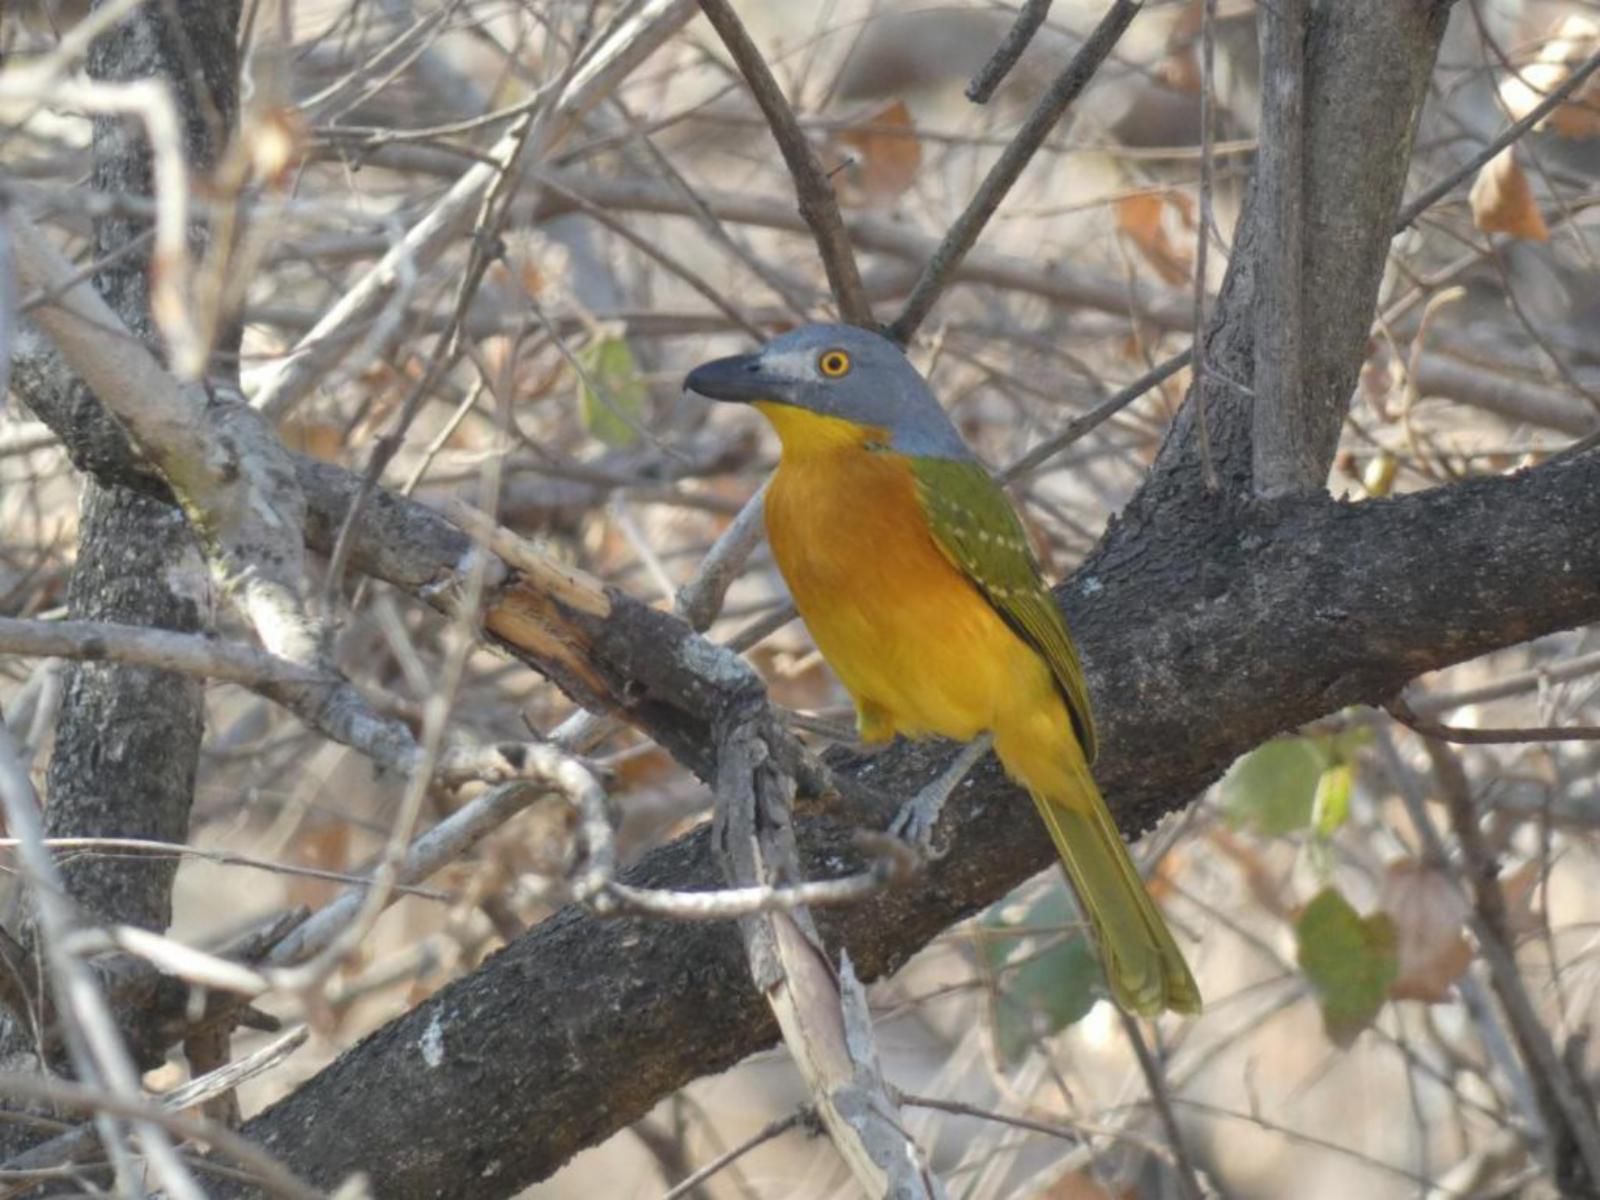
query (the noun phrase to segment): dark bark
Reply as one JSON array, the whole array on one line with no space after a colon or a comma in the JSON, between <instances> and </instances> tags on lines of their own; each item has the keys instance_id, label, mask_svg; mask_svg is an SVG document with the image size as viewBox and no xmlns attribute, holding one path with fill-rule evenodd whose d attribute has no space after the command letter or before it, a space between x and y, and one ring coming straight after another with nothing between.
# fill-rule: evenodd
<instances>
[{"instance_id":1,"label":"dark bark","mask_svg":"<svg viewBox=\"0 0 1600 1200\"><path fill-rule=\"evenodd\" d=\"M1294 502L1238 523L1225 519L1208 543L1144 540L1142 553L1074 578L1060 593L1086 658L1106 746L1096 770L1124 829L1135 833L1184 804L1259 741L1351 704L1384 702L1419 673L1600 617L1600 457L1593 457L1386 502ZM359 1045L245 1129L323 1185L361 1168L386 1198L509 1195L635 1119L675 1088L768 1046L777 1036L766 1004L752 991L735 927L633 919L603 920L567 910ZM856 907L817 914L830 946L847 948L864 977L891 972L931 938L1051 862L1051 849L1026 800L1000 779L991 759L973 788L958 792L939 834L954 850L912 883ZM797 825L809 872L821 878L851 869L851 828L887 818L889 804L807 811ZM907 796L935 772L949 748L903 745L870 760L837 759L839 775L886 795ZM629 876L633 882L687 889L720 886L704 831L650 854ZM445 1047L444 1061L431 1067L420 1050L424 1037Z\"/></svg>"},{"instance_id":2,"label":"dark bark","mask_svg":"<svg viewBox=\"0 0 1600 1200\"><path fill-rule=\"evenodd\" d=\"M69 667L47 785L46 834L53 837L113 836L185 841L203 727L201 681L156 669L84 663ZM89 482L82 498L78 560L69 589L68 604L72 617L194 631L205 625L205 572L186 519L177 510L128 490ZM66 855L60 866L67 887L87 920L123 922L161 930L171 922L170 892L177 865L172 857Z\"/></svg>"},{"instance_id":3,"label":"dark bark","mask_svg":"<svg viewBox=\"0 0 1600 1200\"><path fill-rule=\"evenodd\" d=\"M80 665L70 670L48 783L46 825L50 836L127 836L184 841L203 725L202 688L197 680L164 672L107 665ZM186 522L169 507L123 487L90 479L85 483L78 561L68 595L72 616L195 631L205 623L206 575ZM171 80L184 122L185 155L197 172L216 164L236 108L235 6L192 3L151 4L94 44L88 61L91 76L110 81L162 76ZM169 922L175 859L79 857L62 864L69 890L91 920L116 920L162 930ZM140 127L128 119L105 117L94 121L93 184L107 193L149 197L154 191L152 159ZM150 309L151 255L143 248L119 254L95 274L95 286L132 331L152 347L160 344ZM148 231L147 220L105 216L96 225L96 255L111 256ZM92 422L96 403L71 383L71 406ZM220 350L236 358L237 336Z\"/></svg>"},{"instance_id":4,"label":"dark bark","mask_svg":"<svg viewBox=\"0 0 1600 1200\"><path fill-rule=\"evenodd\" d=\"M1221 491L1208 494L1200 482L1194 403L1184 408L1150 479L1088 565L1059 593L1084 653L1107 748L1096 771L1125 830L1135 833L1188 802L1238 755L1268 737L1350 704L1383 702L1418 673L1600 617L1600 460L1597 456L1390 501L1346 505L1324 500L1250 504L1250 400L1232 384L1252 379L1253 234L1245 221L1207 348L1215 375L1206 397ZM507 1196L634 1120L670 1091L773 1042L768 1008L752 989L735 927L593 917L569 909L372 1036L245 1128L296 1168L324 1185L363 1169L383 1197ZM989 763L951 805L940 835L953 851L912 882L860 906L818 915L830 946L847 947L864 977L891 971L953 922L989 903L1051 860L1049 844L1024 802ZM530 597L573 641L520 655L584 701L621 711L698 771L708 769L709 733L728 697L683 664L696 647L680 622L618 594L608 615L567 612L552 598ZM1409 155L1410 110L1397 130L1345 123L1351 183L1329 197L1311 235L1357 240L1326 252L1349 257L1351 274L1327 285L1326 349L1311 361L1320 403L1343 406L1361 355L1353 330L1371 318L1371 264L1387 244L1387 223L1362 224L1366 181L1386 195ZM885 820L891 801L922 786L948 755L947 747L903 745L870 760L834 759L849 797L805 809L797 828L812 874L835 875L855 865L851 829ZM439 604L434 584L454 576L471 541L423 508L380 493L358 527L352 564ZM1422 94L1445 5L1401 0L1381 58L1396 109ZM703 831L654 852L629 874L632 882L686 889L719 885ZM356 484L346 471L303 462L310 544L325 549ZM1352 55L1361 32L1317 4L1320 43L1307 54ZM135 466L101 431L73 453L127 479ZM93 416L40 412L68 439L93 428Z\"/></svg>"},{"instance_id":5,"label":"dark bark","mask_svg":"<svg viewBox=\"0 0 1600 1200\"><path fill-rule=\"evenodd\" d=\"M202 685L195 679L151 669L81 663L69 669L47 782L45 824L50 836L125 836L185 841L203 726ZM72 616L193 631L205 624L208 580L187 522L171 506L117 481L90 476L84 484L77 561L67 599ZM186 1L148 5L92 46L88 70L97 79L124 80L158 75L171 79L184 123L184 150L191 167L201 172L216 162L236 109L235 37L238 5ZM87 919L164 929L170 921L174 858L75 856L62 861L68 891ZM75 424L93 430L101 455L131 459L124 435L84 387L63 374L56 359L25 338L13 384L29 406L71 413ZM153 171L147 144L136 121L98 117L94 123L93 184L111 194L151 196ZM94 284L132 331L153 347L159 342L150 313L150 253L143 247L120 253L95 274ZM146 233L146 221L107 216L96 223L94 252L103 258ZM35 1033L13 1024L6 1029L0 1053L25 1061ZM25 1125L6 1123L0 1127L0 1145L13 1152L37 1138ZM160 1049L134 1033L135 1053L146 1066L160 1061ZM219 348L231 362L238 346L236 334Z\"/></svg>"}]
</instances>

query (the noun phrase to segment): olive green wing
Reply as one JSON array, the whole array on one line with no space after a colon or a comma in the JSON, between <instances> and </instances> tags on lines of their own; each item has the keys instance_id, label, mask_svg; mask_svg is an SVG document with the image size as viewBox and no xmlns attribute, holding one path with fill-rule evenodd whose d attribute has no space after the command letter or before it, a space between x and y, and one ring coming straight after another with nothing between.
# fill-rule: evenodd
<instances>
[{"instance_id":1,"label":"olive green wing","mask_svg":"<svg viewBox=\"0 0 1600 1200\"><path fill-rule=\"evenodd\" d=\"M1085 757L1092 764L1097 752L1097 735L1080 659L1059 611L1049 593L1022 526L1008 498L980 463L941 459L909 457L921 500L936 543L946 557L977 587L1010 627L1047 660L1065 702Z\"/></svg>"}]
</instances>

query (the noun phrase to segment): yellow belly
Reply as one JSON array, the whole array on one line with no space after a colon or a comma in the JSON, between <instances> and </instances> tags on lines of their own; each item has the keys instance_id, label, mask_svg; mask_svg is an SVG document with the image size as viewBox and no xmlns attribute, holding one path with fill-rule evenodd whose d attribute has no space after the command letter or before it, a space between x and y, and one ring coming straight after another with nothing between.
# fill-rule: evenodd
<instances>
[{"instance_id":1,"label":"yellow belly","mask_svg":"<svg viewBox=\"0 0 1600 1200\"><path fill-rule=\"evenodd\" d=\"M990 605L938 549L928 531L908 465L896 455L848 447L782 464L766 496L766 522L774 555L817 646L856 703L865 740L932 734L966 741L1022 713L1049 729L1044 744L1056 743L1068 722L1045 661L1010 629Z\"/></svg>"}]
</instances>

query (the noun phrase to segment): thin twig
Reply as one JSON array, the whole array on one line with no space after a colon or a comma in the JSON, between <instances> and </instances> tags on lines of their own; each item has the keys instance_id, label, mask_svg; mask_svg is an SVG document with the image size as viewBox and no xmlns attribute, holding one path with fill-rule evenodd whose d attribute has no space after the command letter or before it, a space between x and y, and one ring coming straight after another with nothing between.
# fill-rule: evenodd
<instances>
[{"instance_id":1,"label":"thin twig","mask_svg":"<svg viewBox=\"0 0 1600 1200\"><path fill-rule=\"evenodd\" d=\"M1424 737L1452 743L1486 745L1576 741L1600 741L1600 726L1557 726L1514 728L1473 728L1437 723L1418 716L1403 699L1395 699L1385 709L1401 724Z\"/></svg>"},{"instance_id":2,"label":"thin twig","mask_svg":"<svg viewBox=\"0 0 1600 1200\"><path fill-rule=\"evenodd\" d=\"M147 1154L152 1153L154 1141L171 1147L171 1137L208 1144L252 1173L253 1181L269 1194L285 1200L327 1200L323 1194L297 1178L293 1173L249 1140L213 1122L180 1115L147 1100L139 1091L126 1095L54 1077L0 1071L0 1095L123 1118L141 1128ZM191 1192L199 1200L204 1200L199 1192Z\"/></svg>"},{"instance_id":3,"label":"thin twig","mask_svg":"<svg viewBox=\"0 0 1600 1200\"><path fill-rule=\"evenodd\" d=\"M160 1095L158 1101L168 1111L177 1112L235 1090L244 1082L260 1075L280 1064L309 1038L309 1028L300 1024L244 1058L227 1064ZM36 1182L16 1178L28 1173L58 1171L61 1167L84 1160L99 1147L93 1124L83 1124L32 1147L0 1165L0 1200L7 1200L36 1186Z\"/></svg>"},{"instance_id":4,"label":"thin twig","mask_svg":"<svg viewBox=\"0 0 1600 1200\"><path fill-rule=\"evenodd\" d=\"M966 98L974 104L986 104L1015 65L1047 18L1053 0L1024 0L1014 22L999 45L969 83L965 91Z\"/></svg>"},{"instance_id":5,"label":"thin twig","mask_svg":"<svg viewBox=\"0 0 1600 1200\"><path fill-rule=\"evenodd\" d=\"M1494 857L1478 828L1469 785L1456 755L1444 742L1424 736L1423 745L1434 768L1466 866L1467 882L1473 902L1467 909L1468 920L1538 1101L1541 1116L1553 1140L1564 1130L1570 1147L1576 1148L1591 1181L1600 1178L1600 1130L1560 1057L1529 996L1512 948ZM1449 854L1422 795L1381 725L1375 725L1378 748L1389 764L1407 813L1421 840L1426 858L1437 865L1449 862Z\"/></svg>"},{"instance_id":6,"label":"thin twig","mask_svg":"<svg viewBox=\"0 0 1600 1200\"><path fill-rule=\"evenodd\" d=\"M1083 437L1112 416L1187 366L1192 361L1192 347L1170 357L1110 396L1088 412L1073 419L1063 430L1038 444L1000 472L997 478L1002 482L1010 482L1034 469Z\"/></svg>"},{"instance_id":7,"label":"thin twig","mask_svg":"<svg viewBox=\"0 0 1600 1200\"><path fill-rule=\"evenodd\" d=\"M81 661L110 661L151 667L255 687L277 684L328 682L326 677L311 667L249 646L202 634L186 634L158 628L94 621L39 621L0 617L0 654L58 657Z\"/></svg>"},{"instance_id":8,"label":"thin twig","mask_svg":"<svg viewBox=\"0 0 1600 1200\"><path fill-rule=\"evenodd\" d=\"M746 80L769 125L794 182L799 209L813 235L840 314L846 322L866 328L877 327L831 184L774 76L728 0L698 0L702 10L718 34Z\"/></svg>"},{"instance_id":9,"label":"thin twig","mask_svg":"<svg viewBox=\"0 0 1600 1200\"><path fill-rule=\"evenodd\" d=\"M1550 662L1525 671L1505 675L1483 686L1442 694L1426 694L1407 699L1412 712L1425 718L1443 710L1481 704L1502 699L1551 684L1577 679L1600 671L1600 651Z\"/></svg>"},{"instance_id":10,"label":"thin twig","mask_svg":"<svg viewBox=\"0 0 1600 1200\"><path fill-rule=\"evenodd\" d=\"M1119 1008L1118 1013L1147 1085L1152 1104L1166 1136L1177 1178L1185 1200L1204 1200L1206 1192L1200 1183L1197 1172L1188 1152L1181 1128L1174 1113L1161 1066L1155 1059L1145 1041L1137 1018Z\"/></svg>"},{"instance_id":11,"label":"thin twig","mask_svg":"<svg viewBox=\"0 0 1600 1200\"><path fill-rule=\"evenodd\" d=\"M858 902L883 889L900 866L885 858L885 868L829 880L814 880L786 886L731 887L703 892L690 892L640 888L615 882L607 884L591 904L609 915L613 904L625 912L630 911L685 920L725 920L810 906L825 906Z\"/></svg>"},{"instance_id":12,"label":"thin twig","mask_svg":"<svg viewBox=\"0 0 1600 1200\"><path fill-rule=\"evenodd\" d=\"M1143 0L1116 0L1065 69L1057 76L987 175L968 205L952 225L927 262L902 311L888 329L888 335L904 346L917 331L1015 182L1068 108L1101 66L1141 8Z\"/></svg>"},{"instance_id":13,"label":"thin twig","mask_svg":"<svg viewBox=\"0 0 1600 1200\"><path fill-rule=\"evenodd\" d=\"M692 579L676 591L675 609L698 633L707 630L721 610L727 591L742 569L749 556L764 536L763 515L767 482L763 482L712 546Z\"/></svg>"},{"instance_id":14,"label":"thin twig","mask_svg":"<svg viewBox=\"0 0 1600 1200\"><path fill-rule=\"evenodd\" d=\"M815 1110L806 1106L770 1123L738 1145L731 1148L680 1181L662 1196L659 1200L680 1200L709 1179L748 1153L797 1126L817 1126Z\"/></svg>"},{"instance_id":15,"label":"thin twig","mask_svg":"<svg viewBox=\"0 0 1600 1200\"><path fill-rule=\"evenodd\" d=\"M1465 180L1474 175L1502 150L1529 132L1583 84L1600 66L1600 51L1590 57L1547 95L1545 99L1520 120L1509 126L1453 172L1425 190L1402 208L1396 222L1395 233L1402 232L1420 216Z\"/></svg>"},{"instance_id":16,"label":"thin twig","mask_svg":"<svg viewBox=\"0 0 1600 1200\"><path fill-rule=\"evenodd\" d=\"M259 375L252 403L271 418L280 419L292 412L351 347L345 332L384 310L405 277L429 268L479 215L483 198L505 176L504 157L521 143L523 116L495 145L488 161L477 164L459 177L444 197L404 234L372 268L335 303L287 355ZM560 90L547 97L560 120L573 120L595 104L686 22L693 10L685 0L648 0L646 4L626 7L583 57ZM531 147L534 156L546 147Z\"/></svg>"}]
</instances>

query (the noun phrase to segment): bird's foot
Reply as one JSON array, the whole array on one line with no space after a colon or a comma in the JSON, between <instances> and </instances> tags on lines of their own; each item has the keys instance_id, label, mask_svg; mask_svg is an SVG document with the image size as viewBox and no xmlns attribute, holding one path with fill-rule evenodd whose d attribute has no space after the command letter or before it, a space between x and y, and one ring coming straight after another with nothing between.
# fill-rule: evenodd
<instances>
[{"instance_id":1,"label":"bird's foot","mask_svg":"<svg viewBox=\"0 0 1600 1200\"><path fill-rule=\"evenodd\" d=\"M923 857L934 861L943 856L944 851L934 852L933 835L943 809L949 797L992 746L992 736L985 734L963 747L947 769L913 798L904 804L891 822L888 833L913 847Z\"/></svg>"}]
</instances>

